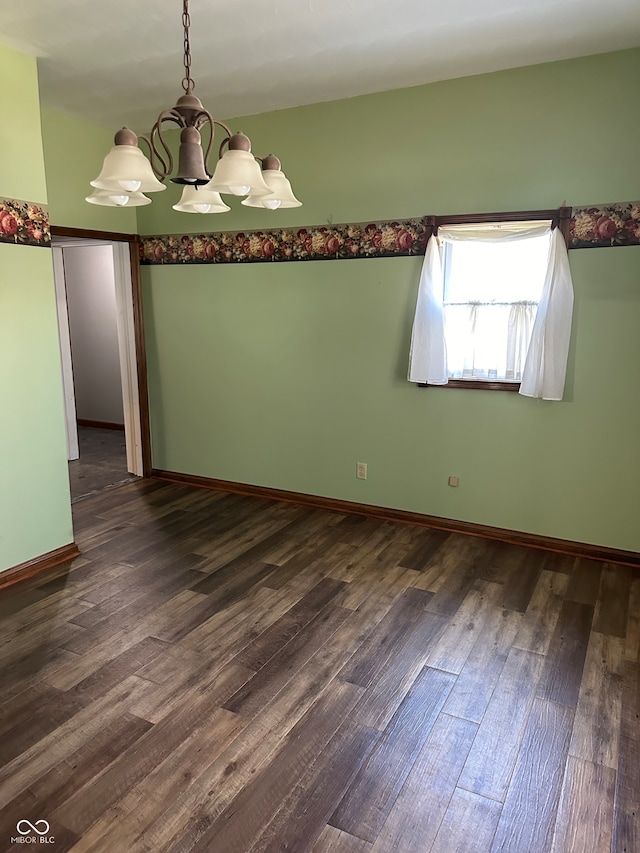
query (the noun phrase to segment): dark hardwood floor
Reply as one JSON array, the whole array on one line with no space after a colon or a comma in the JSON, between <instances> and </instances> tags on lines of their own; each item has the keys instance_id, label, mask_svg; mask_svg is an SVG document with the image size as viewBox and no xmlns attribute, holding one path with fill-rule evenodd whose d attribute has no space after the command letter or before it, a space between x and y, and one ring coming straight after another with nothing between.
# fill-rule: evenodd
<instances>
[{"instance_id":1,"label":"dark hardwood floor","mask_svg":"<svg viewBox=\"0 0 640 853\"><path fill-rule=\"evenodd\" d=\"M460 535L147 480L98 494L74 505L76 537L84 555L71 566L0 591L0 850L24 850L16 824L48 825L54 853L284 853L544 853L638 853L640 849L640 571Z\"/></svg>"},{"instance_id":2,"label":"dark hardwood floor","mask_svg":"<svg viewBox=\"0 0 640 853\"><path fill-rule=\"evenodd\" d=\"M136 477L128 472L124 431L78 425L79 458L68 463L71 495L74 503L105 489L120 485L128 481L134 481Z\"/></svg>"}]
</instances>

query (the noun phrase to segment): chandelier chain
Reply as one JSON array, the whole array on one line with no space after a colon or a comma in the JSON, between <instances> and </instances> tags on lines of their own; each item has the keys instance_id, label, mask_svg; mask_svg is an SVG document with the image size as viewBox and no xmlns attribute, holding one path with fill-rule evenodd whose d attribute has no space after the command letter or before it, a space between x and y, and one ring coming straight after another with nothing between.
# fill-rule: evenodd
<instances>
[{"instance_id":1,"label":"chandelier chain","mask_svg":"<svg viewBox=\"0 0 640 853\"><path fill-rule=\"evenodd\" d=\"M185 76L182 81L182 87L186 94L190 94L196 86L191 77L191 57L189 33L190 23L191 23L188 5L188 0L183 0L183 13L182 18L184 30L184 60Z\"/></svg>"}]
</instances>

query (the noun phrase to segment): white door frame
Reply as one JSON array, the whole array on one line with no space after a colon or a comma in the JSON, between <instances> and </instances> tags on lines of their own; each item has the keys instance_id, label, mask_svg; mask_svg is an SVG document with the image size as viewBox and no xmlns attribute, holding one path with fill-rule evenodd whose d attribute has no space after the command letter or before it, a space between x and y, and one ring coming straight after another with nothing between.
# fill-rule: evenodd
<instances>
[{"instance_id":1,"label":"white door frame","mask_svg":"<svg viewBox=\"0 0 640 853\"><path fill-rule=\"evenodd\" d=\"M64 267L64 257L62 247L58 245L52 245L52 252L57 313L59 334L66 431L67 447L67 456L69 461L79 459L77 420L71 351L70 332L68 314L66 283Z\"/></svg>"},{"instance_id":2,"label":"white door frame","mask_svg":"<svg viewBox=\"0 0 640 853\"><path fill-rule=\"evenodd\" d=\"M139 387L134 316L130 253L130 244L121 242L111 242L114 260L115 285L117 317L118 340L123 401L126 447L128 472L142 477L144 472L143 461Z\"/></svg>"},{"instance_id":3,"label":"white door frame","mask_svg":"<svg viewBox=\"0 0 640 853\"><path fill-rule=\"evenodd\" d=\"M133 286L131 272L131 244L123 241L54 236L52 247L60 339L68 454L69 460L78 458L78 438L68 315L63 248L75 246L111 246L113 254L119 355L123 401L127 466L128 471L138 476L144 476L142 433L134 309Z\"/></svg>"}]
</instances>

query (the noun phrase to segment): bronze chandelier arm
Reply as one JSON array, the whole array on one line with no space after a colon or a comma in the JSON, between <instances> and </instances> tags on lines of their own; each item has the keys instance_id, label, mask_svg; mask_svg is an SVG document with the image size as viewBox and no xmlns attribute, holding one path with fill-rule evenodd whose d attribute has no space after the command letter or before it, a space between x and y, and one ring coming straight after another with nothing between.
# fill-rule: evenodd
<instances>
[{"instance_id":1,"label":"bronze chandelier arm","mask_svg":"<svg viewBox=\"0 0 640 853\"><path fill-rule=\"evenodd\" d=\"M218 155L219 160L222 156L224 146L228 144L230 140L231 134L230 135L224 138L219 146ZM216 121L216 123L220 124L221 123Z\"/></svg>"},{"instance_id":2,"label":"bronze chandelier arm","mask_svg":"<svg viewBox=\"0 0 640 853\"><path fill-rule=\"evenodd\" d=\"M216 119L212 119L213 124L217 125L223 129L226 133L229 138L233 135L231 130L228 125L221 121Z\"/></svg>"},{"instance_id":3,"label":"bronze chandelier arm","mask_svg":"<svg viewBox=\"0 0 640 853\"><path fill-rule=\"evenodd\" d=\"M151 131L149 139L149 144L151 152L150 161L154 172L159 178L163 179L173 172L173 157L170 149L162 133L162 122L167 121L172 122L181 127L185 126L183 117L172 108L164 111L159 115ZM155 141L156 135L166 157L166 161ZM161 165L161 170L156 168L155 159L159 161Z\"/></svg>"},{"instance_id":4,"label":"bronze chandelier arm","mask_svg":"<svg viewBox=\"0 0 640 853\"><path fill-rule=\"evenodd\" d=\"M153 145L150 136L143 134L138 135L138 140L144 142L148 146L149 152L149 161L155 176L162 181L170 172L173 166L167 164ZM157 168L153 158L157 158L161 165L161 170Z\"/></svg>"}]
</instances>

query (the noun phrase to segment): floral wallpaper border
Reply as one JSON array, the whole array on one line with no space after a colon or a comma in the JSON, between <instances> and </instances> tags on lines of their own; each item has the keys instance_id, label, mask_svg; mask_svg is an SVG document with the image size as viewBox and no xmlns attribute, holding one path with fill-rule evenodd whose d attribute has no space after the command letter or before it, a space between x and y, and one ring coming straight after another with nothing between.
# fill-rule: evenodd
<instances>
[{"instance_id":1,"label":"floral wallpaper border","mask_svg":"<svg viewBox=\"0 0 640 853\"><path fill-rule=\"evenodd\" d=\"M21 245L50 247L51 243L50 226L48 207L39 203L0 197L0 243L9 243Z\"/></svg>"},{"instance_id":2,"label":"floral wallpaper border","mask_svg":"<svg viewBox=\"0 0 640 853\"><path fill-rule=\"evenodd\" d=\"M403 220L248 231L198 234L148 236L141 239L141 263L150 265L216 263L244 263L392 257L423 254L429 234L428 217ZM612 203L572 208L569 249L640 245L640 201ZM0 243L50 247L51 241L48 207L39 203L0 197Z\"/></svg>"},{"instance_id":3,"label":"floral wallpaper border","mask_svg":"<svg viewBox=\"0 0 640 853\"><path fill-rule=\"evenodd\" d=\"M571 213L569 249L583 248L640 245L640 202L623 202L584 207L574 207Z\"/></svg>"},{"instance_id":4,"label":"floral wallpaper border","mask_svg":"<svg viewBox=\"0 0 640 853\"><path fill-rule=\"evenodd\" d=\"M227 232L191 235L165 235L142 237L141 242L141 263L149 265L223 263L242 263L298 261L406 256L424 254L429 231L424 219L286 228L255 231Z\"/></svg>"},{"instance_id":5,"label":"floral wallpaper border","mask_svg":"<svg viewBox=\"0 0 640 853\"><path fill-rule=\"evenodd\" d=\"M165 235L146 236L141 239L141 263L147 265L246 263L374 258L419 255L424 253L429 234L428 217L403 220L271 229L258 231L216 232L204 234ZM572 208L569 249L611 246L640 245L640 202L623 202Z\"/></svg>"}]
</instances>

